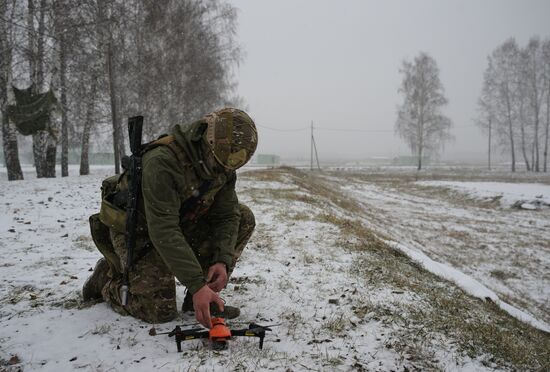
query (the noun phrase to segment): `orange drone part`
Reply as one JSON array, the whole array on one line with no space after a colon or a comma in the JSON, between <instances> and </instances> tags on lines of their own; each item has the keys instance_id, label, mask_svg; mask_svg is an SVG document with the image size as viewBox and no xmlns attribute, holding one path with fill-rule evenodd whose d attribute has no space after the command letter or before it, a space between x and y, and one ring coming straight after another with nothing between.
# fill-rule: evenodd
<instances>
[{"instance_id":1,"label":"orange drone part","mask_svg":"<svg viewBox=\"0 0 550 372\"><path fill-rule=\"evenodd\" d=\"M226 326L223 318L211 318L212 326L209 332L209 338L213 341L226 340L231 337L231 330Z\"/></svg>"}]
</instances>

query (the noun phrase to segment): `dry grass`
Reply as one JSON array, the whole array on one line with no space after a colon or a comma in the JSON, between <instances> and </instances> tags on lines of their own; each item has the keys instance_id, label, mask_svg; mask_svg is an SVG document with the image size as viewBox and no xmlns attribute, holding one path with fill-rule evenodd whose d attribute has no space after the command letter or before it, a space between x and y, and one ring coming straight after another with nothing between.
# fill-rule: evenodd
<instances>
[{"instance_id":1,"label":"dry grass","mask_svg":"<svg viewBox=\"0 0 550 372\"><path fill-rule=\"evenodd\" d=\"M491 276L492 276L500 280L505 280L513 278L518 278L517 274L514 273L510 271L507 271L495 269L490 272Z\"/></svg>"},{"instance_id":2,"label":"dry grass","mask_svg":"<svg viewBox=\"0 0 550 372\"><path fill-rule=\"evenodd\" d=\"M428 272L400 253L385 244L357 218L343 218L330 212L311 217L338 227L341 231L343 247L358 254L358 259L350 271L369 286L394 288L413 293L419 298L413 305L401 304L398 312L370 304L356 306L358 316L373 313L376 318L399 324L399 342L393 342L390 346L412 358L416 355L428 369L437 365L426 341L442 335L455 341L457 348L472 357L482 358L487 365L509 366L513 369L542 371L550 369L550 335L527 325L513 318L494 304L471 297L454 285ZM342 195L336 189L316 175L289 168L281 168L257 173L263 179L280 179L286 175L290 176L293 182L312 196L303 202L336 207L351 215L364 215L363 211L356 203ZM339 332L342 322L335 318L326 322L325 326L328 330ZM415 176L401 177L397 183L411 181ZM295 200L292 193L280 193L279 196ZM494 276L505 278L507 273L495 271ZM457 238L464 238L460 232L451 232ZM392 187L397 186L392 179Z\"/></svg>"},{"instance_id":3,"label":"dry grass","mask_svg":"<svg viewBox=\"0 0 550 372\"><path fill-rule=\"evenodd\" d=\"M293 190L285 189L273 189L263 190L265 194L265 192L274 200L284 200L295 201L299 202L313 205L318 204L318 200L308 195L298 192L301 190L297 188L297 189Z\"/></svg>"}]
</instances>

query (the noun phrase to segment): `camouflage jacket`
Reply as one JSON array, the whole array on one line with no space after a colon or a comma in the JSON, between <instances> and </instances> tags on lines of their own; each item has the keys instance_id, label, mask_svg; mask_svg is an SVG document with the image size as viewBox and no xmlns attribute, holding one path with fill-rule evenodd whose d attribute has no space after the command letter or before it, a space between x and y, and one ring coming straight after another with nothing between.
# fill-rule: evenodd
<instances>
[{"instance_id":1,"label":"camouflage jacket","mask_svg":"<svg viewBox=\"0 0 550 372\"><path fill-rule=\"evenodd\" d=\"M237 237L240 215L235 187L236 172L226 173L210 168L203 159L201 149L203 145L202 136L206 123L198 121L189 125L176 125L172 131L173 140L166 146L157 146L143 155L142 187L143 203L149 237L155 248L176 277L193 294L205 284L205 276L193 250L184 234L186 224L195 224L198 218L207 218L210 248L213 252L211 263L222 262L229 268L232 264L234 249ZM197 199L200 190L201 198L189 208L189 200Z\"/></svg>"}]
</instances>

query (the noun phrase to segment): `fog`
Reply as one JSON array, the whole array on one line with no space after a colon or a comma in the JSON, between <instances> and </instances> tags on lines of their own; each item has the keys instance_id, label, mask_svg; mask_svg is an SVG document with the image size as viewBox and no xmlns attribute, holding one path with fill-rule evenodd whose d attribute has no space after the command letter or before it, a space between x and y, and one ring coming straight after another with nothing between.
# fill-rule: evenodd
<instances>
[{"instance_id":1,"label":"fog","mask_svg":"<svg viewBox=\"0 0 550 372\"><path fill-rule=\"evenodd\" d=\"M506 39L513 37L523 46L531 36L539 35L543 38L550 36L550 1L359 1L281 0L277 1L231 0L239 10L239 39L246 52L244 61L235 72L239 83L238 92L246 101L248 110L259 125L260 141L258 153L278 154L285 158L309 158L311 121L318 130L314 131L321 162L337 158L391 157L410 154L409 148L394 133L397 106L401 101L398 91L400 80L399 69L403 59L411 59L422 50L436 59L449 104L443 112L452 119L455 141L446 146L442 160L463 162L485 161L488 140L475 125L476 108L488 55Z\"/></svg>"}]
</instances>

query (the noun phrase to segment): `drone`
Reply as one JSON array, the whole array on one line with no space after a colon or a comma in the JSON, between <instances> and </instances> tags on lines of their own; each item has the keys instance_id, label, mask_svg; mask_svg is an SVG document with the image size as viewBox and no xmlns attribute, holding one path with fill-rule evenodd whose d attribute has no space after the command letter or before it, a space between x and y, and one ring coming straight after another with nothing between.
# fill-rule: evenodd
<instances>
[{"instance_id":1,"label":"drone","mask_svg":"<svg viewBox=\"0 0 550 372\"><path fill-rule=\"evenodd\" d=\"M166 334L170 337L175 337L178 352L182 352L181 345L183 341L198 339L210 339L213 350L227 350L228 342L231 338L236 336L255 337L259 337L259 349L263 349L264 339L267 331L272 331L271 326L262 326L255 323L250 323L248 328L232 330L225 323L224 318L218 317L212 317L212 328L208 330L203 328L182 329L183 326L177 326L170 332L157 333L153 327L150 332L151 336Z\"/></svg>"}]
</instances>

